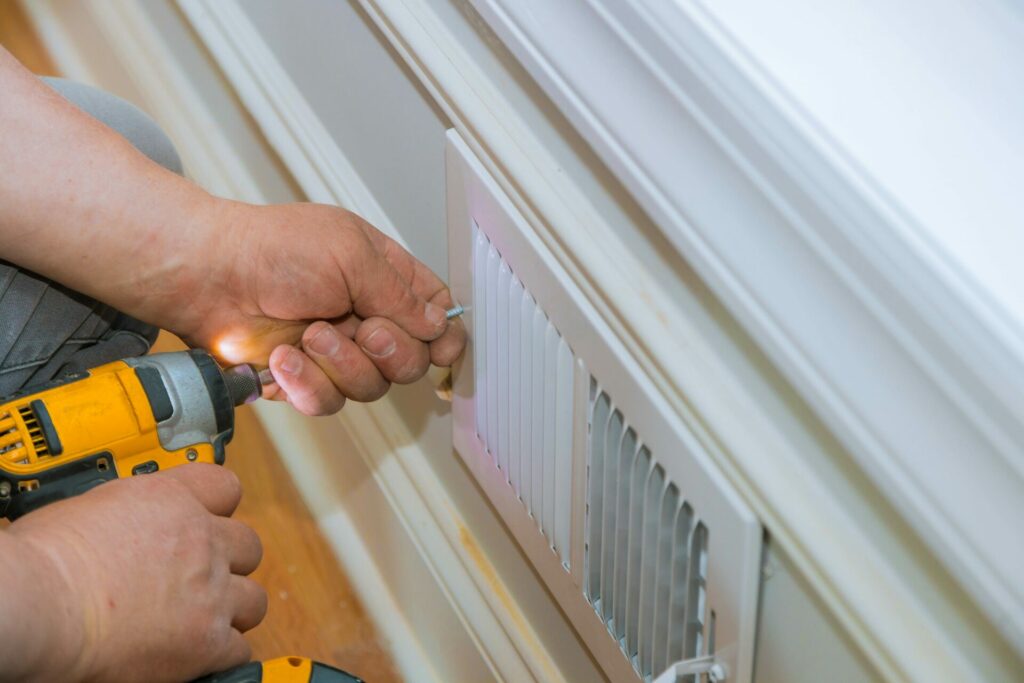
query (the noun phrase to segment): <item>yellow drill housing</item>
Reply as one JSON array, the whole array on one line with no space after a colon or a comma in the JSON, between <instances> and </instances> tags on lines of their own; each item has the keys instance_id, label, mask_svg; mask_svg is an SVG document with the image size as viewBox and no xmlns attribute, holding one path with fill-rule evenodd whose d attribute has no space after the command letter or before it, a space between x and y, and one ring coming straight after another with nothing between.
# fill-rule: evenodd
<instances>
[{"instance_id":1,"label":"yellow drill housing","mask_svg":"<svg viewBox=\"0 0 1024 683\"><path fill-rule=\"evenodd\" d=\"M148 473L191 462L223 463L224 446L232 437L235 400L230 382L206 351L188 351L121 360L16 394L0 402L0 514L13 519L46 503L76 495L110 479Z\"/></svg>"}]
</instances>

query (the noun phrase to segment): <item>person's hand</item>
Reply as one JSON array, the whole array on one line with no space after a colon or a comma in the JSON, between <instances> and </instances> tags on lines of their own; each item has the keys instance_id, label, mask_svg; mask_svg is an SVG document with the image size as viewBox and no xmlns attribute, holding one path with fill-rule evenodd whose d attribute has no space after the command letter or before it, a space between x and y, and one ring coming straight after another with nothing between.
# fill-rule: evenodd
<instances>
[{"instance_id":1,"label":"person's hand","mask_svg":"<svg viewBox=\"0 0 1024 683\"><path fill-rule=\"evenodd\" d=\"M270 367L278 384L269 394L286 399L303 414L318 415L338 412L346 398L371 402L384 394L391 383L407 384L421 378L430 365L451 366L465 346L465 328L459 320L447 321L444 312L454 304L449 291L441 279L397 244L359 217L338 207L313 204L260 206L224 202L217 207L215 242L196 260L202 267L167 297L175 299L166 326L191 344L206 347L228 363L249 362Z\"/></svg>"},{"instance_id":2,"label":"person's hand","mask_svg":"<svg viewBox=\"0 0 1024 683\"><path fill-rule=\"evenodd\" d=\"M108 482L80 496L42 508L13 523L7 532L18 540L18 562L33 563L34 580L51 580L54 605L38 605L37 609L62 611L61 632L41 634L50 647L50 656L28 678L40 681L179 682L249 662L250 648L240 633L257 626L266 612L266 592L246 576L258 566L263 550L253 530L230 517L242 492L234 473L215 465L191 464L162 472ZM31 617L21 625L29 628Z\"/></svg>"},{"instance_id":3,"label":"person's hand","mask_svg":"<svg viewBox=\"0 0 1024 683\"><path fill-rule=\"evenodd\" d=\"M215 198L191 182L154 163L123 138L52 92L0 47L0 159L17 159L19 163L0 165L0 252L4 259L144 321L171 330L191 344L211 350L222 362L268 364L278 381L277 393L307 415L338 411L346 397L366 401L380 397L392 382L409 383L423 375L429 364L451 365L464 347L465 331L461 321L445 322L443 310L453 304L444 282L398 245L355 215L336 207L310 204L256 206Z\"/></svg>"}]
</instances>

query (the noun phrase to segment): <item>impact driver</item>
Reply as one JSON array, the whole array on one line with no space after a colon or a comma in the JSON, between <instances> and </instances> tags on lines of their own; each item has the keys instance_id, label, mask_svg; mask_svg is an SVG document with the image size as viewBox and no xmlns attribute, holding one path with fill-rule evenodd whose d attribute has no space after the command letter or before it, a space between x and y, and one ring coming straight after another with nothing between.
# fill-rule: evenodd
<instances>
[{"instance_id":1,"label":"impact driver","mask_svg":"<svg viewBox=\"0 0 1024 683\"><path fill-rule=\"evenodd\" d=\"M0 516L13 520L47 504L80 494L108 480L147 474L194 462L224 464L225 446L233 436L235 407L259 398L263 387L259 371L247 364L221 369L211 355L200 349L124 359L29 388L0 400ZM332 667L300 657L285 657L261 663L257 662L201 679L205 683L361 683L357 678Z\"/></svg>"}]
</instances>

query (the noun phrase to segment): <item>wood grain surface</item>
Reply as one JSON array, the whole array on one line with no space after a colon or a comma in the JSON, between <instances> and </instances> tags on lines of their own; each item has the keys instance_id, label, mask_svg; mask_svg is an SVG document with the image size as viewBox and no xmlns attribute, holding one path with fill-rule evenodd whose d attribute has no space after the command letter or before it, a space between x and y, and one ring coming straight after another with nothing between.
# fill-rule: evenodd
<instances>
[{"instance_id":1,"label":"wood grain surface","mask_svg":"<svg viewBox=\"0 0 1024 683\"><path fill-rule=\"evenodd\" d=\"M58 75L57 70L19 4L16 0L0 0L0 44L13 54L29 69L38 75Z\"/></svg>"},{"instance_id":2,"label":"wood grain surface","mask_svg":"<svg viewBox=\"0 0 1024 683\"><path fill-rule=\"evenodd\" d=\"M245 406L237 411L235 436L227 451L227 466L239 476L245 492L236 516L257 530L264 544L264 560L253 577L269 591L269 612L264 622L247 635L256 660L288 655L304 655L342 668L370 683L392 683L400 680L391 660L379 642L373 626L315 522L252 409ZM56 69L16 0L0 0L0 43L35 73L57 75ZM155 352L184 348L180 341L164 333L158 341Z\"/></svg>"},{"instance_id":3,"label":"wood grain surface","mask_svg":"<svg viewBox=\"0 0 1024 683\"><path fill-rule=\"evenodd\" d=\"M261 659L289 654L300 654L334 664L372 683L399 681L398 676L388 657L378 643L374 629L313 519L306 508L252 409L245 406L236 412L236 437L227 449L227 466L239 475L245 492L241 505L235 516L256 529L264 543L264 560L253 577L268 590L270 604L267 620L248 635L256 657Z\"/></svg>"}]
</instances>

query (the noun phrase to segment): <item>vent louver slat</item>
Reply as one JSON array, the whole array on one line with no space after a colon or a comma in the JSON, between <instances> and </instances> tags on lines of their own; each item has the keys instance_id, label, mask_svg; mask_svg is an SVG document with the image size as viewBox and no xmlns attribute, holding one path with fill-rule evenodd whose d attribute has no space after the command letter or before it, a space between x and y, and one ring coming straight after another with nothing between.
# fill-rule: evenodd
<instances>
[{"instance_id":1,"label":"vent louver slat","mask_svg":"<svg viewBox=\"0 0 1024 683\"><path fill-rule=\"evenodd\" d=\"M501 402L499 398L498 355L497 304L497 282L499 261L497 251L488 243L486 255L484 286L486 290L485 307L482 312L486 320L487 352L485 382L487 389L486 404L481 407L486 413L487 417L485 433L488 437L488 452L497 465L497 415Z\"/></svg>"},{"instance_id":2,"label":"vent louver slat","mask_svg":"<svg viewBox=\"0 0 1024 683\"><path fill-rule=\"evenodd\" d=\"M707 557L707 528L688 501L684 500L677 485L667 479L665 471L611 399L592 378L589 428L585 570L587 598L638 673L647 681L674 661L704 654Z\"/></svg>"},{"instance_id":3,"label":"vent louver slat","mask_svg":"<svg viewBox=\"0 0 1024 683\"><path fill-rule=\"evenodd\" d=\"M574 355L571 348L484 233L474 226L473 245L473 293L476 432L491 459L519 498L565 566L569 568L572 485Z\"/></svg>"},{"instance_id":4,"label":"vent louver slat","mask_svg":"<svg viewBox=\"0 0 1024 683\"><path fill-rule=\"evenodd\" d=\"M524 386L528 386L528 380L523 378L529 371L528 362L523 358L522 313L524 290L519 279L513 276L507 314L509 326L508 332L509 346L508 354L510 368L517 370L509 372L508 391L508 416L510 428L508 434L509 461L507 474L509 483L515 491L522 491L522 480L523 460L522 453L523 435L521 426L524 403L522 392Z\"/></svg>"},{"instance_id":5,"label":"vent louver slat","mask_svg":"<svg viewBox=\"0 0 1024 683\"><path fill-rule=\"evenodd\" d=\"M531 331L529 340L533 365L533 389L531 397L531 428L523 432L531 435L530 457L531 461L529 487L530 485L530 501L527 507L533 517L539 521L542 504L543 480L543 434L545 370L543 336L536 331L545 328L546 319L542 311L533 304Z\"/></svg>"},{"instance_id":6,"label":"vent louver slat","mask_svg":"<svg viewBox=\"0 0 1024 683\"><path fill-rule=\"evenodd\" d=\"M558 489L555 502L554 548L567 567L570 551L570 532L572 493L572 459L574 431L573 426L574 413L573 408L574 363L573 354L569 346L563 338L559 337L558 344L556 379L556 422L557 426L555 452L558 456L555 460L555 481Z\"/></svg>"},{"instance_id":7,"label":"vent louver slat","mask_svg":"<svg viewBox=\"0 0 1024 683\"><path fill-rule=\"evenodd\" d=\"M472 256L473 268L473 308L476 323L473 330L475 335L474 348L474 367L483 369L486 365L489 338L487 334L485 314L486 309L486 269L487 251L489 244L482 232L473 229L473 252ZM477 372L475 379L475 390L476 398L474 408L476 434L482 437L486 432L486 411L482 409L480 399L489 397L486 375L482 372Z\"/></svg>"}]
</instances>

